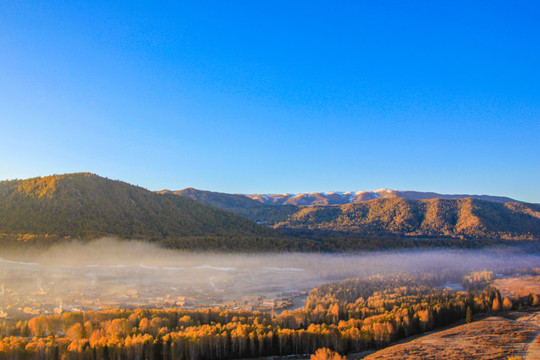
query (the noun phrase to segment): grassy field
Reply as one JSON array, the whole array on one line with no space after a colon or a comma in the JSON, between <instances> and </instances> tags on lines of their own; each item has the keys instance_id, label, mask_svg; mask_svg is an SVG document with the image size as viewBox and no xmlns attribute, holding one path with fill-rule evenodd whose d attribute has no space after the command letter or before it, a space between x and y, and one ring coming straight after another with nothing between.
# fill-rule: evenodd
<instances>
[{"instance_id":1,"label":"grassy field","mask_svg":"<svg viewBox=\"0 0 540 360\"><path fill-rule=\"evenodd\" d=\"M538 337L540 333L540 312L529 313L525 312L514 312L499 316L491 316L471 323L458 326L419 337L413 340L392 346L363 357L366 354L349 355L348 359L358 359L362 358L367 360L380 359L443 359L447 360L460 359L506 359L511 356L521 357L525 359L539 358Z\"/></svg>"},{"instance_id":2,"label":"grassy field","mask_svg":"<svg viewBox=\"0 0 540 360\"><path fill-rule=\"evenodd\" d=\"M498 289L503 297L507 297L512 300L517 300L525 298L530 294L540 295L540 276L534 276L532 277L521 277L517 278L497 279L493 282L493 286Z\"/></svg>"}]
</instances>

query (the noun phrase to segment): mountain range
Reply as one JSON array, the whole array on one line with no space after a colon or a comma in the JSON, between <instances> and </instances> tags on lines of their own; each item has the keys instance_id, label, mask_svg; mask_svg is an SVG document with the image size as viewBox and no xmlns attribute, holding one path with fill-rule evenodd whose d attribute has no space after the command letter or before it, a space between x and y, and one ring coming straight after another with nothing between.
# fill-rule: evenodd
<instances>
[{"instance_id":1,"label":"mountain range","mask_svg":"<svg viewBox=\"0 0 540 360\"><path fill-rule=\"evenodd\" d=\"M518 201L507 197L484 195L474 195L456 194L452 195L429 192L404 191L385 189L370 191L342 192L321 192L293 194L249 194L244 196L265 204L278 205L305 205L309 206L316 205L343 205L353 203L359 203L375 199L390 198L396 197L411 200L450 199L461 199L470 198L487 201L505 203Z\"/></svg>"},{"instance_id":2,"label":"mountain range","mask_svg":"<svg viewBox=\"0 0 540 360\"><path fill-rule=\"evenodd\" d=\"M434 193L408 191L382 190L370 192L364 191L353 193L317 193L270 195L248 195L219 193L188 188L171 193L188 197L206 204L237 213L269 226L280 229L313 230L350 233L362 235L383 235L388 234L421 237L480 238L505 239L540 239L540 205L524 203L505 197L482 195L445 195Z\"/></svg>"},{"instance_id":3,"label":"mountain range","mask_svg":"<svg viewBox=\"0 0 540 360\"><path fill-rule=\"evenodd\" d=\"M284 196L227 194L189 188L177 191L166 190L155 192L117 180L112 180L88 173L77 173L20 180L0 181L0 245L12 242L33 244L60 241L64 239L92 239L105 236L161 242L166 246L183 249L251 250L255 251L288 250L346 251L350 249L390 247L407 246L403 239L435 239L487 241L508 240L540 240L540 205L514 201L503 197L452 195L388 190L348 193L316 193ZM372 239L392 239L378 242Z\"/></svg>"}]
</instances>

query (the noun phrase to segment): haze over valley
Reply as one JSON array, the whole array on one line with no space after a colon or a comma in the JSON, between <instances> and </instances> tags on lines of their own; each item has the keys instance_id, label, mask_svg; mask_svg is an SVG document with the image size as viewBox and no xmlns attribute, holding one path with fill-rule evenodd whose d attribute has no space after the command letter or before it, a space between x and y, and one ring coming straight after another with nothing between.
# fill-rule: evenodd
<instances>
[{"instance_id":1,"label":"haze over valley","mask_svg":"<svg viewBox=\"0 0 540 360\"><path fill-rule=\"evenodd\" d=\"M296 308L302 306L307 293L313 288L324 283L355 277L366 278L373 275L388 275L415 272L443 271L459 279L461 274L477 270L496 270L525 268L540 266L540 255L505 249L467 251L463 250L394 251L339 255L295 253L271 254L228 254L180 252L139 241L125 241L106 238L88 242L75 241L52 246L46 250L3 250L0 260L0 285L1 293L0 312L6 316L19 316L71 311L142 307L159 308L183 307L188 308L214 307L249 310L257 308L267 311L286 301L282 308Z\"/></svg>"}]
</instances>

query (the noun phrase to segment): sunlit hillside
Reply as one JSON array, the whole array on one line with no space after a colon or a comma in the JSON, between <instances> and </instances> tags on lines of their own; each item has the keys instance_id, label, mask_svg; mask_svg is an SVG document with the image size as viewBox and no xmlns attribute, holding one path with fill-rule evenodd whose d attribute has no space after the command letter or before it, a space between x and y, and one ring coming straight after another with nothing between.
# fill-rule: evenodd
<instances>
[{"instance_id":1,"label":"sunlit hillside","mask_svg":"<svg viewBox=\"0 0 540 360\"><path fill-rule=\"evenodd\" d=\"M256 236L268 234L269 230L244 217L182 197L171 194L157 194L148 190L119 181L115 181L87 173L79 173L22 180L3 181L0 185L0 234L28 234L27 239L34 235L56 237L94 238L108 235L131 239L146 239L155 240L191 236Z\"/></svg>"},{"instance_id":2,"label":"sunlit hillside","mask_svg":"<svg viewBox=\"0 0 540 360\"><path fill-rule=\"evenodd\" d=\"M540 206L535 204L513 203L504 204L473 199L445 200L439 199L415 201L398 198L388 198L369 201L357 204L351 204L334 207L304 207L284 222L277 224L277 227L314 229L353 232L368 234L385 233L401 234L413 236L444 236L455 237L519 239L540 239Z\"/></svg>"},{"instance_id":3,"label":"sunlit hillside","mask_svg":"<svg viewBox=\"0 0 540 360\"><path fill-rule=\"evenodd\" d=\"M480 238L501 239L540 239L540 205L520 202L486 201L473 198L412 200L396 196L386 197L342 205L315 205L311 206L273 205L254 200L243 195L210 192L193 189L187 189L173 193L188 197L206 204L216 206L248 217L256 221L282 229L316 230L351 233L363 236L384 235L401 235L417 237Z\"/></svg>"}]
</instances>

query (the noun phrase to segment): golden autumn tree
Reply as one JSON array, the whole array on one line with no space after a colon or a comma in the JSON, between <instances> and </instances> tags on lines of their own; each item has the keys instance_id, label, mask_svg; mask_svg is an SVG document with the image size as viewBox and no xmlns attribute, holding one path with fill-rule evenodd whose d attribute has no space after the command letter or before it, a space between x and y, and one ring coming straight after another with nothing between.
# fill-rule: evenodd
<instances>
[{"instance_id":1,"label":"golden autumn tree","mask_svg":"<svg viewBox=\"0 0 540 360\"><path fill-rule=\"evenodd\" d=\"M512 301L507 298L504 298L503 301L502 307L504 311L508 311L512 310L513 305Z\"/></svg>"},{"instance_id":2,"label":"golden autumn tree","mask_svg":"<svg viewBox=\"0 0 540 360\"><path fill-rule=\"evenodd\" d=\"M314 353L316 354L311 355L310 360L346 360L346 357L342 356L336 352L333 351L327 348L320 348Z\"/></svg>"}]
</instances>

